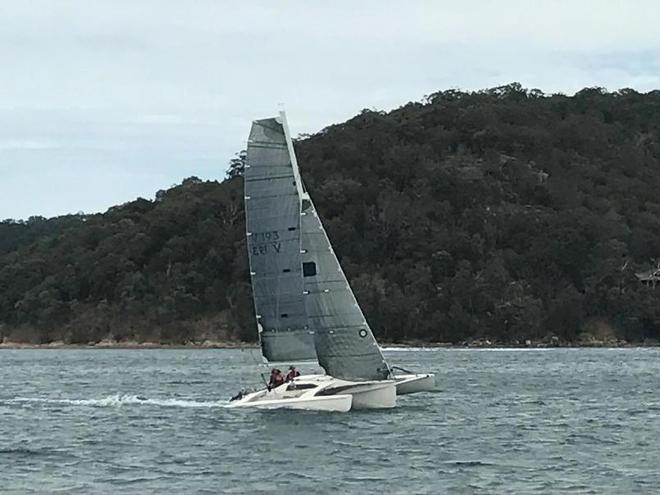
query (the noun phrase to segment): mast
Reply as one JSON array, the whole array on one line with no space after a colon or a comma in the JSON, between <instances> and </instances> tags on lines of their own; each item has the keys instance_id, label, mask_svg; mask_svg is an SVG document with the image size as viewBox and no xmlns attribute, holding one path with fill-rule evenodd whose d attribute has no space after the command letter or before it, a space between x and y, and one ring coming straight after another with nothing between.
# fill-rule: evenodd
<instances>
[{"instance_id":1,"label":"mast","mask_svg":"<svg viewBox=\"0 0 660 495\"><path fill-rule=\"evenodd\" d=\"M295 178L295 184L298 192L298 196L302 199L306 194L304 191L300 174L299 168L296 157L285 111L283 110L279 112L279 118L282 125L287 146L294 176Z\"/></svg>"}]
</instances>

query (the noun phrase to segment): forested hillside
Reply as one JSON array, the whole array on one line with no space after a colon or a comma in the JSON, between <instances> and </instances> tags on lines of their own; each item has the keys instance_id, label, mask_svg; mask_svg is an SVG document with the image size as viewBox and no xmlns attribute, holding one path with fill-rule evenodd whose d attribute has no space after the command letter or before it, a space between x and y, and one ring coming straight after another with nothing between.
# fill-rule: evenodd
<instances>
[{"instance_id":1,"label":"forested hillside","mask_svg":"<svg viewBox=\"0 0 660 495\"><path fill-rule=\"evenodd\" d=\"M582 90L573 96L549 95L514 84L477 92L443 91L388 113L366 110L352 119L297 141L296 148L302 173L357 296L379 339L386 341L422 340L457 343L475 338L507 343L544 339L568 343L595 338L634 341L660 338L660 287L642 283L635 274L656 267L660 257L660 91L641 94L629 89L610 93L598 88ZM186 179L181 185L157 193L153 200L139 199L99 214L0 222L0 339L38 343L60 340L78 344L108 339L180 343L214 339L255 339L245 245L240 160L234 161L231 177L220 183Z\"/></svg>"}]
</instances>

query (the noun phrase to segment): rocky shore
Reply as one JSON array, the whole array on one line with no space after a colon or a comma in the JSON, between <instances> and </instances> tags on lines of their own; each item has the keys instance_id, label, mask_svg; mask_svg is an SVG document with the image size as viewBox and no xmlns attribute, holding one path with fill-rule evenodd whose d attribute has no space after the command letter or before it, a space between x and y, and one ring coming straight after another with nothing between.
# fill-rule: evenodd
<instances>
[{"instance_id":1,"label":"rocky shore","mask_svg":"<svg viewBox=\"0 0 660 495\"><path fill-rule=\"evenodd\" d=\"M568 342L557 339L532 340L505 342L492 341L488 339L474 339L457 344L442 342L410 341L395 343L383 343L381 347L388 348L527 348L552 348L583 347L588 348L601 347L606 348L629 347L654 347L660 345L659 341L649 340L638 342L631 342L613 339L609 340L585 339L573 342ZM200 342L190 342L183 344L176 344L153 342L121 341L103 340L99 342L90 342L86 344L72 344L61 341L55 341L44 344L36 344L21 342L15 342L4 339L0 344L0 349L247 349L258 348L258 344L254 342L224 341L215 341L207 340Z\"/></svg>"},{"instance_id":2,"label":"rocky shore","mask_svg":"<svg viewBox=\"0 0 660 495\"><path fill-rule=\"evenodd\" d=\"M193 342L182 344L174 344L154 342L121 341L103 340L99 342L90 342L86 344L72 344L61 341L55 341L44 344L34 344L30 343L9 341L5 339L0 344L0 349L186 349L190 348L207 349L226 349L249 348L256 348L258 344L254 343L214 341L207 340L200 342Z\"/></svg>"}]
</instances>

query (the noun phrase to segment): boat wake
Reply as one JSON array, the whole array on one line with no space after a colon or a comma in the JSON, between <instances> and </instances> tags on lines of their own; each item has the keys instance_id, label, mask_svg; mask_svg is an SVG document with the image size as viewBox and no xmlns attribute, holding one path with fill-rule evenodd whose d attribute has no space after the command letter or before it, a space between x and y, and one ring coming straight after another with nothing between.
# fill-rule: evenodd
<instances>
[{"instance_id":1,"label":"boat wake","mask_svg":"<svg viewBox=\"0 0 660 495\"><path fill-rule=\"evenodd\" d=\"M38 398L24 397L18 397L6 401L6 404L40 403L44 404L65 405L95 407L117 407L141 405L163 407L202 408L223 408L228 406L225 400L213 401L201 401L178 399L153 399L138 395L122 394L115 394L97 399Z\"/></svg>"}]
</instances>

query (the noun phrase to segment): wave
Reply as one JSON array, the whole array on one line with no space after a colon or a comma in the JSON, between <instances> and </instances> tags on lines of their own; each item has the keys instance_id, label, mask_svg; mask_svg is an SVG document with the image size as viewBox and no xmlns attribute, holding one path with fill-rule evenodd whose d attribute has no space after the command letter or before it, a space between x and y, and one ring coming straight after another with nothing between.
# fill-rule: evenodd
<instances>
[{"instance_id":1,"label":"wave","mask_svg":"<svg viewBox=\"0 0 660 495\"><path fill-rule=\"evenodd\" d=\"M4 456L15 457L27 457L50 456L59 456L63 455L62 451L58 449L39 448L35 448L23 447L19 446L17 447L12 447L0 448L0 457ZM70 454L68 455L72 457L76 457Z\"/></svg>"},{"instance_id":2,"label":"wave","mask_svg":"<svg viewBox=\"0 0 660 495\"><path fill-rule=\"evenodd\" d=\"M152 399L142 396L126 394L116 394L96 399L73 399L59 398L55 399L47 398L19 397L5 401L8 404L36 403L96 407L117 407L139 405L143 405L163 407L206 408L217 408L227 407L227 401L201 401L178 399Z\"/></svg>"},{"instance_id":3,"label":"wave","mask_svg":"<svg viewBox=\"0 0 660 495\"><path fill-rule=\"evenodd\" d=\"M448 351L466 351L471 352L475 351L486 352L529 352L550 351L558 349L575 349L573 348L543 347L476 347L443 346L439 347L381 347L381 351L394 352L435 352L443 350Z\"/></svg>"},{"instance_id":4,"label":"wave","mask_svg":"<svg viewBox=\"0 0 660 495\"><path fill-rule=\"evenodd\" d=\"M558 349L572 349L570 348L548 347L459 347L452 349L456 351L467 352L479 351L480 352L549 352L554 351Z\"/></svg>"},{"instance_id":5,"label":"wave","mask_svg":"<svg viewBox=\"0 0 660 495\"><path fill-rule=\"evenodd\" d=\"M443 348L437 347L381 347L381 351L392 352L420 352L418 351L427 352L434 352L439 350Z\"/></svg>"}]
</instances>

